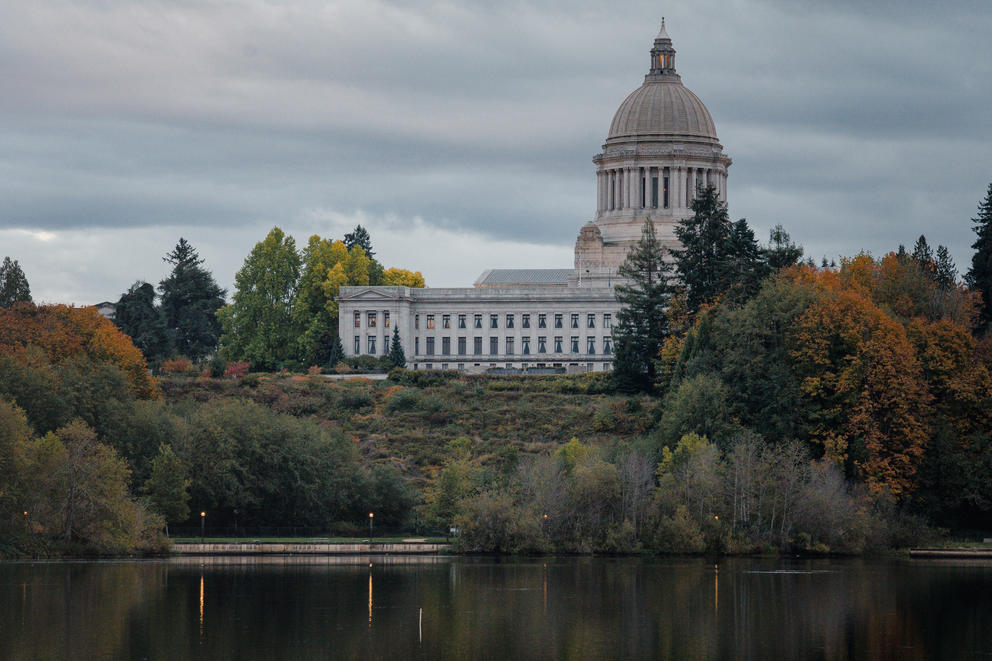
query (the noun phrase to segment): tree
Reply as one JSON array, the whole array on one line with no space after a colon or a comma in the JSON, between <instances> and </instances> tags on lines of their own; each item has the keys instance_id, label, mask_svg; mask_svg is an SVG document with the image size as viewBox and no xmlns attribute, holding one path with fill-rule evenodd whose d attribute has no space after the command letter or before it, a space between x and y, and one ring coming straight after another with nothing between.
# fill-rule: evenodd
<instances>
[{"instance_id":1,"label":"tree","mask_svg":"<svg viewBox=\"0 0 992 661\"><path fill-rule=\"evenodd\" d=\"M24 273L16 259L12 261L8 255L0 265L0 307L9 308L16 302L32 302L29 284Z\"/></svg>"},{"instance_id":2,"label":"tree","mask_svg":"<svg viewBox=\"0 0 992 661\"><path fill-rule=\"evenodd\" d=\"M335 367L343 360L345 356L341 340L339 335L335 334L331 343L327 365L331 370Z\"/></svg>"},{"instance_id":3,"label":"tree","mask_svg":"<svg viewBox=\"0 0 992 661\"><path fill-rule=\"evenodd\" d=\"M979 330L987 330L992 322L992 183L990 183L984 200L979 204L977 216L972 220L974 224L973 230L978 237L971 247L976 251L972 257L972 265L965 277L968 287L981 293L982 300L982 308L978 321Z\"/></svg>"},{"instance_id":4,"label":"tree","mask_svg":"<svg viewBox=\"0 0 992 661\"><path fill-rule=\"evenodd\" d=\"M615 356L614 375L619 387L628 390L650 391L654 386L656 366L655 361L668 331L668 318L665 313L672 291L669 283L670 267L665 258L664 248L658 240L652 220L647 218L641 239L629 253L618 274L627 282L616 287L616 295L621 307L617 315L617 323L613 331Z\"/></svg>"},{"instance_id":5,"label":"tree","mask_svg":"<svg viewBox=\"0 0 992 661\"><path fill-rule=\"evenodd\" d=\"M166 534L168 534L168 523L185 521L189 515L189 495L188 491L191 481L186 477L185 468L170 446L162 444L152 463L151 473L144 486L144 491L148 495L152 510L160 514L166 522Z\"/></svg>"},{"instance_id":6,"label":"tree","mask_svg":"<svg viewBox=\"0 0 992 661\"><path fill-rule=\"evenodd\" d=\"M356 246L360 246L370 259L374 257L374 253L372 249L371 237L366 229L359 224L352 232L345 234L344 241L345 246L349 251Z\"/></svg>"},{"instance_id":7,"label":"tree","mask_svg":"<svg viewBox=\"0 0 992 661\"><path fill-rule=\"evenodd\" d=\"M333 268L343 260L347 260L347 251L343 243L335 242L312 235L301 257L302 269L292 309L292 317L300 332L297 342L299 360L305 365L325 364L329 361L333 340L337 335L338 318L336 302L327 293L324 284Z\"/></svg>"},{"instance_id":8,"label":"tree","mask_svg":"<svg viewBox=\"0 0 992 661\"><path fill-rule=\"evenodd\" d=\"M741 303L757 291L757 286L769 271L762 252L758 247L745 219L733 224L729 219L726 205L712 186L699 190L692 204L693 216L679 222L674 230L682 248L672 250L679 280L686 288L689 311L695 313L703 304L712 302L729 290L734 289L733 298Z\"/></svg>"},{"instance_id":9,"label":"tree","mask_svg":"<svg viewBox=\"0 0 992 661\"><path fill-rule=\"evenodd\" d=\"M389 268L384 271L381 284L388 286L404 286L414 288L422 288L426 287L425 281L420 271L412 272L408 270L396 268Z\"/></svg>"},{"instance_id":10,"label":"tree","mask_svg":"<svg viewBox=\"0 0 992 661\"><path fill-rule=\"evenodd\" d=\"M925 235L921 235L917 240L912 255L912 259L926 272L934 274L936 264L933 251L927 241Z\"/></svg>"},{"instance_id":11,"label":"tree","mask_svg":"<svg viewBox=\"0 0 992 661\"><path fill-rule=\"evenodd\" d=\"M402 347L399 333L398 326L394 326L394 330L392 340L390 346L389 359L394 367L398 367L402 368L406 367L405 353Z\"/></svg>"},{"instance_id":12,"label":"tree","mask_svg":"<svg viewBox=\"0 0 992 661\"><path fill-rule=\"evenodd\" d=\"M222 343L225 354L232 360L248 360L256 369L271 370L281 367L296 355L298 330L290 321L300 270L300 256L296 251L295 240L275 226L263 241L256 244L235 277L235 291L232 304L224 307L217 313L223 329Z\"/></svg>"},{"instance_id":13,"label":"tree","mask_svg":"<svg viewBox=\"0 0 992 661\"><path fill-rule=\"evenodd\" d=\"M132 285L127 292L122 294L115 308L114 322L132 341L142 352L147 360L151 361L167 358L171 353L171 344L169 335L161 309L155 306L155 290L151 284L139 281Z\"/></svg>"},{"instance_id":14,"label":"tree","mask_svg":"<svg viewBox=\"0 0 992 661\"><path fill-rule=\"evenodd\" d=\"M946 246L940 244L937 251L936 264L934 275L934 280L941 289L948 290L954 288L957 283L958 272L953 260Z\"/></svg>"},{"instance_id":15,"label":"tree","mask_svg":"<svg viewBox=\"0 0 992 661\"><path fill-rule=\"evenodd\" d=\"M175 350L195 362L216 351L221 328L215 313L224 305L226 292L217 285L211 273L202 267L203 260L185 238L181 238L175 248L162 259L173 266L170 276L160 282L161 310Z\"/></svg>"},{"instance_id":16,"label":"tree","mask_svg":"<svg viewBox=\"0 0 992 661\"><path fill-rule=\"evenodd\" d=\"M790 236L784 229L780 223L771 230L769 244L764 248L765 260L774 273L794 265L799 262L803 254L803 247L793 243Z\"/></svg>"}]
</instances>

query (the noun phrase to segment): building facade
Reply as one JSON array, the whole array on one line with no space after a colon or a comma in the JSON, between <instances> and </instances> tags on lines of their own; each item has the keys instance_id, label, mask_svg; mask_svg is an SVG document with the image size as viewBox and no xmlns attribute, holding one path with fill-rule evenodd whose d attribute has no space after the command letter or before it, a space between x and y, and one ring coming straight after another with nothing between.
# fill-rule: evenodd
<instances>
[{"instance_id":1,"label":"building facade","mask_svg":"<svg viewBox=\"0 0 992 661\"><path fill-rule=\"evenodd\" d=\"M673 232L678 221L691 215L690 205L698 187L713 186L726 202L727 171L732 160L723 153L711 115L699 99L683 85L675 69L675 52L663 22L650 53L650 67L642 85L624 100L613 119L602 153L596 155L597 207L593 219L581 228L576 242L574 269L490 269L469 288L342 287L339 296L339 332L346 355L386 355L396 327L411 369L455 369L480 372L490 368L566 367L573 371L602 371L611 369L613 352L611 332L619 307L614 290L618 270L632 246L639 240L646 218L653 218L660 240L670 248L678 244Z\"/></svg>"}]
</instances>

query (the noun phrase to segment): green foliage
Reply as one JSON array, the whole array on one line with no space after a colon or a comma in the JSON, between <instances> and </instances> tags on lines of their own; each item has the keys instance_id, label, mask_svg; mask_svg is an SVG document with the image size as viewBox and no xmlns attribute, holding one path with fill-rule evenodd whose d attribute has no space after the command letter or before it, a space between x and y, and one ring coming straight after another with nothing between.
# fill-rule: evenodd
<instances>
[{"instance_id":1,"label":"green foliage","mask_svg":"<svg viewBox=\"0 0 992 661\"><path fill-rule=\"evenodd\" d=\"M745 220L731 223L726 204L719 200L719 195L713 187L700 188L692 202L693 216L679 222L674 231L682 247L671 251L675 259L676 271L679 281L686 288L688 309L693 315L702 305L716 301L722 295L729 292L731 301L745 302L757 289L770 270L765 258ZM794 250L783 231L780 237L782 252L775 255L778 262L787 262Z\"/></svg>"},{"instance_id":2,"label":"green foliage","mask_svg":"<svg viewBox=\"0 0 992 661\"><path fill-rule=\"evenodd\" d=\"M12 260L7 255L0 265L0 307L7 308L18 302L32 302L29 284L24 273L17 260Z\"/></svg>"},{"instance_id":3,"label":"green foliage","mask_svg":"<svg viewBox=\"0 0 992 661\"><path fill-rule=\"evenodd\" d=\"M163 444L159 446L158 453L152 461L150 474L144 485L144 491L148 496L151 509L163 517L166 523L185 521L189 515L189 495L188 491L191 481L186 476L185 468L170 446Z\"/></svg>"},{"instance_id":4,"label":"green foliage","mask_svg":"<svg viewBox=\"0 0 992 661\"><path fill-rule=\"evenodd\" d=\"M773 273L795 265L800 262L804 251L803 247L794 243L789 235L780 223L770 231L769 244L764 248L765 260Z\"/></svg>"},{"instance_id":5,"label":"green foliage","mask_svg":"<svg viewBox=\"0 0 992 661\"><path fill-rule=\"evenodd\" d=\"M685 380L666 400L665 409L658 426L657 435L662 445L673 445L686 435L700 434L722 443L740 427L732 420L728 396L728 388L718 377L710 374L700 374Z\"/></svg>"},{"instance_id":6,"label":"green foliage","mask_svg":"<svg viewBox=\"0 0 992 661\"><path fill-rule=\"evenodd\" d=\"M361 247L366 255L370 258L374 257L374 253L372 249L371 237L367 230L359 223L352 232L345 234L344 239L344 243L349 251L356 246Z\"/></svg>"},{"instance_id":7,"label":"green foliage","mask_svg":"<svg viewBox=\"0 0 992 661\"><path fill-rule=\"evenodd\" d=\"M128 291L122 294L115 307L114 322L132 341L149 362L158 361L168 357L173 353L170 335L167 329L162 309L155 306L156 292L151 284L139 281L130 287Z\"/></svg>"},{"instance_id":8,"label":"green foliage","mask_svg":"<svg viewBox=\"0 0 992 661\"><path fill-rule=\"evenodd\" d=\"M655 385L655 360L668 331L668 316L664 313L672 293L669 284L670 267L665 259L664 249L657 238L653 222L646 220L641 239L629 253L618 273L627 283L616 287L617 299L621 307L617 314L617 322L612 332L614 343L614 379L619 388L626 391L650 391Z\"/></svg>"},{"instance_id":9,"label":"green foliage","mask_svg":"<svg viewBox=\"0 0 992 661\"><path fill-rule=\"evenodd\" d=\"M979 203L978 214L973 220L973 230L978 235L972 246L974 252L971 266L966 274L965 279L969 287L980 294L982 299L982 308L979 319L979 330L987 330L992 322L992 183L990 183L985 198Z\"/></svg>"},{"instance_id":10,"label":"green foliage","mask_svg":"<svg viewBox=\"0 0 992 661\"><path fill-rule=\"evenodd\" d=\"M294 239L275 226L262 242L256 244L235 277L235 291L232 304L221 309L217 314L223 328L222 344L225 355L232 360L247 360L258 369L267 370L277 369L295 356L297 345L297 330L294 324L288 323L291 316L300 270L300 257L296 250Z\"/></svg>"},{"instance_id":11,"label":"green foliage","mask_svg":"<svg viewBox=\"0 0 992 661\"><path fill-rule=\"evenodd\" d=\"M211 273L202 266L204 261L184 238L180 238L175 248L164 257L163 261L172 265L172 271L159 285L161 300L161 313L170 336L171 344L177 353L198 361L216 350L220 334L220 324L215 314L223 306L226 292L217 285Z\"/></svg>"},{"instance_id":12,"label":"green foliage","mask_svg":"<svg viewBox=\"0 0 992 661\"><path fill-rule=\"evenodd\" d=\"M326 291L324 285L329 273L340 260L340 255L331 240L312 235L301 257L302 267L292 308L292 318L300 332L297 342L299 359L306 364L328 364L336 342L340 344L337 334L337 307ZM336 365L342 356L338 356L330 365Z\"/></svg>"},{"instance_id":13,"label":"green foliage","mask_svg":"<svg viewBox=\"0 0 992 661\"><path fill-rule=\"evenodd\" d=\"M392 368L406 368L406 360L399 333L398 325L394 327L394 331L390 345L389 358Z\"/></svg>"}]
</instances>

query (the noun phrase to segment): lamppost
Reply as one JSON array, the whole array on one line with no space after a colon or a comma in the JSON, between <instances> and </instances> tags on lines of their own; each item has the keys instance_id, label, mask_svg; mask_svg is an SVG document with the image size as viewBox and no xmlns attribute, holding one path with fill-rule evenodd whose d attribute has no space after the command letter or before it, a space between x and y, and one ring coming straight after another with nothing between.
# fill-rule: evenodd
<instances>
[{"instance_id":1,"label":"lamppost","mask_svg":"<svg viewBox=\"0 0 992 661\"><path fill-rule=\"evenodd\" d=\"M201 511L201 543L205 542L204 541L205 533L205 515L206 515L205 511Z\"/></svg>"},{"instance_id":2,"label":"lamppost","mask_svg":"<svg viewBox=\"0 0 992 661\"><path fill-rule=\"evenodd\" d=\"M370 540L372 539L373 535L373 519L374 515L371 511L369 514L369 522Z\"/></svg>"}]
</instances>

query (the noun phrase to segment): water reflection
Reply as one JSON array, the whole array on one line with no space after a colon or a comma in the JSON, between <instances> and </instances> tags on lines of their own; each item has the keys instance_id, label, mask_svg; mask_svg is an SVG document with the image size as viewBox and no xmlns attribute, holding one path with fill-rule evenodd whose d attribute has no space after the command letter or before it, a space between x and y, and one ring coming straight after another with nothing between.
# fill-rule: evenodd
<instances>
[{"instance_id":1,"label":"water reflection","mask_svg":"<svg viewBox=\"0 0 992 661\"><path fill-rule=\"evenodd\" d=\"M869 659L955 658L992 655L992 565L976 561L723 559L719 564L699 559L557 558L530 560L488 558L390 557L179 558L168 561L0 563L0 660L47 658L146 659L325 659L489 658L510 659L663 659L742 658ZM205 631L206 583L211 584L211 635ZM366 599L367 609L354 606Z\"/></svg>"}]
</instances>

